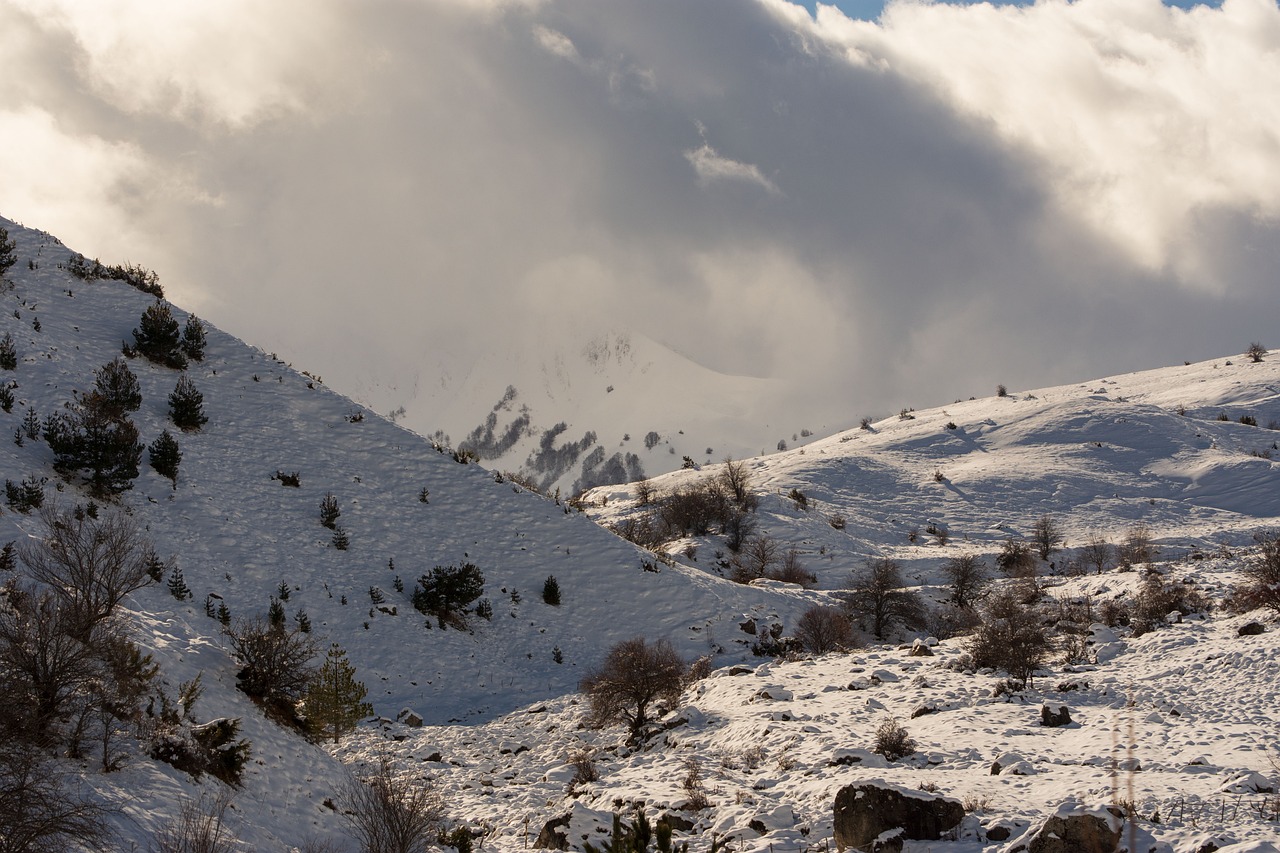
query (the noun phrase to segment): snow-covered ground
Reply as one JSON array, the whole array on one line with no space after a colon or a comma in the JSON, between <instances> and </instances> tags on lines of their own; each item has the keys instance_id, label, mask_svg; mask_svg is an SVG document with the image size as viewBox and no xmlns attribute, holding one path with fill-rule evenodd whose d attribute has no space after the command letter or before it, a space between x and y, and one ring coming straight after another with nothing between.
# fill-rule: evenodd
<instances>
[{"instance_id":1,"label":"snow-covered ground","mask_svg":"<svg viewBox=\"0 0 1280 853\"><path fill-rule=\"evenodd\" d=\"M679 556L666 565L578 513L455 459L262 351L211 328L206 358L189 369L210 420L201 432L177 434L184 454L176 489L147 466L121 501L165 556L179 563L195 598L181 603L156 584L129 597L125 614L136 640L154 655L168 690L202 673L199 718L240 717L254 753L228 819L244 850L291 850L309 838L345 840L343 819L326 806L356 765L386 756L437 784L457 819L490 831L486 849L521 850L546 820L578 807L578 820L644 799L647 809L680 806L686 758L699 760L713 808L688 818L699 828L692 848L732 833L735 850L823 846L831 841L831 798L841 783L876 777L917 788L926 783L980 807L965 839L928 849L977 850L980 825L1034 821L1071 796L1094 804L1111 799L1110 757L1133 750L1144 769L1117 783L1145 817L1161 816L1143 830L1189 851L1208 832L1241 842L1280 838L1230 787L1244 771L1274 775L1275 633L1236 638L1239 617L1217 612L1110 647L1105 662L1068 671L1056 662L1031 691L1010 701L989 695L997 676L947 666L963 654L963 641L945 640L930 658L913 658L895 645L813 661L773 662L751 657L743 621L793 626L802 611L829 596L868 555L893 555L918 579L935 584L942 559L968 550L988 555L1046 513L1062 522L1070 549L1097 532L1114 540L1136 522L1149 524L1173 573L1220 592L1232 583L1252 534L1278 525L1277 464L1263 457L1280 433L1264 428L1279 417L1280 356L1254 365L1242 357L962 403L850 429L797 450L746 461L760 500L761 531L799 548L821 589L730 583L716 572L717 537L671 545ZM93 371L116 356L152 298L115 281L80 282L60 268L71 254L55 238L0 220L19 244L0 319L18 349L14 411L0 414L0 434L10 435L31 407L43 418L92 385ZM342 643L382 718L412 707L429 725L368 724L330 754L269 722L235 687L236 664L219 623L203 612L206 594L220 595L235 617L261 614L284 582L288 615L304 609L322 640ZM717 673L689 689L673 719L685 719L638 753L621 749L621 730L586 731L575 686L615 642L637 636L668 639L688 658L714 653ZM115 821L124 848L144 848L185 796L213 795L220 782L195 783L166 765L138 757L117 773L101 774L91 762L62 764L122 811ZM432 627L408 603L414 580L433 567L467 561L481 567L494 618L471 618L468 631ZM5 442L0 455L6 478L47 477L47 499L70 503L85 497L55 480L44 441ZM133 417L145 443L160 435L177 372L134 359L145 400ZM889 767L865 752L873 730L888 714L901 717L920 744L921 756ZM1050 578L1058 595L1083 586L1099 601L1129 590L1139 575L1111 572L1085 578ZM602 778L570 798L565 760L582 745L594 750ZM629 486L592 493L590 515L609 524L635 511ZM351 548L339 551L318 518L325 494L336 495ZM1068 704L1078 727L1041 730L1036 721L1042 699ZM36 518L6 509L0 517L0 543L39 533ZM991 762L1007 752L1024 758L1031 775L990 775ZM713 466L658 478L658 491L714 473ZM562 604L545 605L539 593L549 574L560 582ZM926 534L929 523L946 525L949 545ZM298 473L300 488L283 487L276 472ZM786 496L793 488L809 497L807 512ZM914 709L930 703L939 713L909 720ZM757 817L766 834L743 830Z\"/></svg>"}]
</instances>

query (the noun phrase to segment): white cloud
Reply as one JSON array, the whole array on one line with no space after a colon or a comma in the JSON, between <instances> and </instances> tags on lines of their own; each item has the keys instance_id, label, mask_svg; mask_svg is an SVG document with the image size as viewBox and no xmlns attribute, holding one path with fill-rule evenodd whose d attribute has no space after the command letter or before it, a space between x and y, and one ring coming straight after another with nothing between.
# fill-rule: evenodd
<instances>
[{"instance_id":1,"label":"white cloud","mask_svg":"<svg viewBox=\"0 0 1280 853\"><path fill-rule=\"evenodd\" d=\"M708 144L704 142L700 147L685 151L684 156L694 168L700 184L706 185L719 181L737 181L755 184L773 195L780 191L755 165L739 162L720 155Z\"/></svg>"}]
</instances>

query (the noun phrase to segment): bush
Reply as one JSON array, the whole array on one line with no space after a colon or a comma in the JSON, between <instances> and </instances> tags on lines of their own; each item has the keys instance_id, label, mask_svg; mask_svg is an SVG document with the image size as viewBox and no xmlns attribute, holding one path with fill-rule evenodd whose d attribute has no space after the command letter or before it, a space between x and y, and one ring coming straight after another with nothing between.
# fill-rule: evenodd
<instances>
[{"instance_id":1,"label":"bush","mask_svg":"<svg viewBox=\"0 0 1280 853\"><path fill-rule=\"evenodd\" d=\"M134 343L133 350L150 361L176 369L186 369L187 361L181 350L181 342L179 326L170 309L165 303L158 301L147 308L141 316L139 327L133 331Z\"/></svg>"},{"instance_id":2,"label":"bush","mask_svg":"<svg viewBox=\"0 0 1280 853\"><path fill-rule=\"evenodd\" d=\"M336 530L336 523L341 514L341 512L337 498L331 493L326 493L321 502L320 507L320 522L322 526L331 530Z\"/></svg>"},{"instance_id":3,"label":"bush","mask_svg":"<svg viewBox=\"0 0 1280 853\"><path fill-rule=\"evenodd\" d=\"M798 551L792 548L784 555L780 567L767 573L767 577L777 581L797 584L807 588L814 586L817 582L816 575L804 567L800 560Z\"/></svg>"},{"instance_id":4,"label":"bush","mask_svg":"<svg viewBox=\"0 0 1280 853\"><path fill-rule=\"evenodd\" d=\"M1131 567L1137 564L1150 564L1158 558L1159 550L1154 544L1153 537L1147 525L1139 523L1128 530L1121 545L1118 550L1118 560L1122 566Z\"/></svg>"},{"instance_id":5,"label":"bush","mask_svg":"<svg viewBox=\"0 0 1280 853\"><path fill-rule=\"evenodd\" d=\"M445 815L442 799L431 787L396 774L389 762L384 759L377 769L365 776L354 778L345 785L339 797L340 810L350 823L363 851L370 853L427 853L432 850L443 826Z\"/></svg>"},{"instance_id":6,"label":"bush","mask_svg":"<svg viewBox=\"0 0 1280 853\"><path fill-rule=\"evenodd\" d=\"M638 637L617 644L611 648L598 668L589 673L580 683L579 688L587 697L590 708L589 723L598 727L619 721L627 725L631 740L639 740L650 719L650 710L656 703L676 701L683 687L687 666L667 639L648 644L645 639Z\"/></svg>"},{"instance_id":7,"label":"bush","mask_svg":"<svg viewBox=\"0 0 1280 853\"><path fill-rule=\"evenodd\" d=\"M910 627L922 624L925 614L923 605L917 593L905 589L899 563L889 558L880 558L870 561L861 569L852 574L849 588L844 597L846 609L855 617L867 623L877 638L883 640L890 629L899 625Z\"/></svg>"},{"instance_id":8,"label":"bush","mask_svg":"<svg viewBox=\"0 0 1280 853\"><path fill-rule=\"evenodd\" d=\"M230 799L220 795L211 800L202 799L198 802L184 797L178 814L156 831L152 846L153 853L233 853L239 846L224 824L225 813L230 804Z\"/></svg>"},{"instance_id":9,"label":"bush","mask_svg":"<svg viewBox=\"0 0 1280 853\"><path fill-rule=\"evenodd\" d=\"M795 638L808 653L815 655L822 655L830 652L849 648L853 642L853 630L849 619L841 609L836 607L819 605L810 608L798 620L794 633Z\"/></svg>"},{"instance_id":10,"label":"bush","mask_svg":"<svg viewBox=\"0 0 1280 853\"><path fill-rule=\"evenodd\" d=\"M1194 588L1182 582L1168 582L1157 572L1152 571L1145 577L1135 598L1131 612L1131 623L1135 637L1165 624L1170 613L1175 612L1185 614L1208 611L1210 605L1206 597Z\"/></svg>"},{"instance_id":11,"label":"bush","mask_svg":"<svg viewBox=\"0 0 1280 853\"><path fill-rule=\"evenodd\" d=\"M1246 606L1251 608L1266 607L1280 615L1280 534L1273 533L1256 536L1258 547L1254 555L1247 560L1242 572L1246 582L1239 596Z\"/></svg>"},{"instance_id":12,"label":"bush","mask_svg":"<svg viewBox=\"0 0 1280 853\"><path fill-rule=\"evenodd\" d=\"M4 849L16 853L35 853L76 849L106 849L110 835L105 821L109 809L77 790L78 780L62 773L43 751L26 744L7 740L0 744L0 839L5 839Z\"/></svg>"},{"instance_id":13,"label":"bush","mask_svg":"<svg viewBox=\"0 0 1280 853\"><path fill-rule=\"evenodd\" d=\"M1049 641L1044 627L1036 610L1024 605L1013 590L1006 589L993 596L983 610L983 622L973 634L968 648L976 666L1003 669L1016 679L1025 683L1031 679L1035 671L1049 654Z\"/></svg>"},{"instance_id":14,"label":"bush","mask_svg":"<svg viewBox=\"0 0 1280 853\"><path fill-rule=\"evenodd\" d=\"M875 735L872 751L883 756L889 761L897 761L916 752L916 744L907 731L896 719L891 717L884 720L877 728Z\"/></svg>"},{"instance_id":15,"label":"bush","mask_svg":"<svg viewBox=\"0 0 1280 853\"><path fill-rule=\"evenodd\" d=\"M1106 539L1096 534L1085 544L1081 551L1081 560L1085 565L1092 566L1097 574L1102 574L1111 564L1113 557L1114 549Z\"/></svg>"},{"instance_id":16,"label":"bush","mask_svg":"<svg viewBox=\"0 0 1280 853\"><path fill-rule=\"evenodd\" d=\"M233 650L242 664L237 676L237 685L244 693L263 702L269 716L285 722L294 722L297 704L302 698L316 671L312 661L317 651L316 640L308 633L286 629L283 624L273 625L259 616L251 620L242 621L228 633Z\"/></svg>"},{"instance_id":17,"label":"bush","mask_svg":"<svg viewBox=\"0 0 1280 853\"><path fill-rule=\"evenodd\" d=\"M421 576L412 594L412 604L419 612L435 616L442 626L447 619L457 619L465 608L483 594L484 578L477 566L468 562L458 566L436 566L427 574Z\"/></svg>"},{"instance_id":18,"label":"bush","mask_svg":"<svg viewBox=\"0 0 1280 853\"><path fill-rule=\"evenodd\" d=\"M549 575L544 583L542 594L543 601L547 604L553 606L559 606L561 602L561 597L559 584L554 575Z\"/></svg>"},{"instance_id":19,"label":"bush","mask_svg":"<svg viewBox=\"0 0 1280 853\"><path fill-rule=\"evenodd\" d=\"M1265 346L1258 342L1252 342L1244 354L1249 357L1253 363L1259 363L1264 359L1268 352ZM3 268L0 268L1 273Z\"/></svg>"},{"instance_id":20,"label":"bush","mask_svg":"<svg viewBox=\"0 0 1280 853\"><path fill-rule=\"evenodd\" d=\"M996 558L997 567L1007 576L1021 578L1034 578L1036 573L1036 566L1030 545L1023 540L1010 537L1003 542L1001 553Z\"/></svg>"},{"instance_id":21,"label":"bush","mask_svg":"<svg viewBox=\"0 0 1280 853\"><path fill-rule=\"evenodd\" d=\"M203 396L189 377L184 373L179 379L173 391L168 397L170 418L176 426L184 431L198 432L208 419L203 412Z\"/></svg>"}]
</instances>

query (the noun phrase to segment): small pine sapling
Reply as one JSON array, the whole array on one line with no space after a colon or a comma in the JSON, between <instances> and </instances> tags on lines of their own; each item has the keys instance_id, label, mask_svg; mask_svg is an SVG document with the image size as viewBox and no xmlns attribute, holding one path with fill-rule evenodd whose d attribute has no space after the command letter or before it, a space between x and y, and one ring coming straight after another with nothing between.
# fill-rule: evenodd
<instances>
[{"instance_id":1,"label":"small pine sapling","mask_svg":"<svg viewBox=\"0 0 1280 853\"><path fill-rule=\"evenodd\" d=\"M231 614L225 602L220 602L217 609L217 615L218 621L222 624L224 628L229 627L231 620Z\"/></svg>"},{"instance_id":2,"label":"small pine sapling","mask_svg":"<svg viewBox=\"0 0 1280 853\"><path fill-rule=\"evenodd\" d=\"M558 645L553 647L552 654L553 661L557 664L563 664L563 653Z\"/></svg>"},{"instance_id":3,"label":"small pine sapling","mask_svg":"<svg viewBox=\"0 0 1280 853\"><path fill-rule=\"evenodd\" d=\"M183 329L179 346L183 354L192 361L199 362L203 360L206 342L206 333L204 325L195 315L190 314Z\"/></svg>"},{"instance_id":4,"label":"small pine sapling","mask_svg":"<svg viewBox=\"0 0 1280 853\"><path fill-rule=\"evenodd\" d=\"M320 521L323 527L333 530L336 530L336 523L341 514L340 506L335 495L331 493L326 493L320 504Z\"/></svg>"},{"instance_id":5,"label":"small pine sapling","mask_svg":"<svg viewBox=\"0 0 1280 853\"><path fill-rule=\"evenodd\" d=\"M542 596L544 603L553 606L559 606L561 602L561 596L559 584L554 575L549 575L545 581L542 592Z\"/></svg>"},{"instance_id":6,"label":"small pine sapling","mask_svg":"<svg viewBox=\"0 0 1280 853\"><path fill-rule=\"evenodd\" d=\"M16 541L9 541L0 550L0 572L13 572L16 568Z\"/></svg>"},{"instance_id":7,"label":"small pine sapling","mask_svg":"<svg viewBox=\"0 0 1280 853\"><path fill-rule=\"evenodd\" d=\"M396 575L393 583L393 587L397 593L403 594L404 590L404 585L403 581L400 576Z\"/></svg>"},{"instance_id":8,"label":"small pine sapling","mask_svg":"<svg viewBox=\"0 0 1280 853\"><path fill-rule=\"evenodd\" d=\"M17 262L16 249L16 241L10 239L6 229L0 227L0 276L4 276L7 271Z\"/></svg>"},{"instance_id":9,"label":"small pine sapling","mask_svg":"<svg viewBox=\"0 0 1280 853\"><path fill-rule=\"evenodd\" d=\"M17 356L15 343L10 333L6 333L0 340L0 369L9 370L16 370L17 366Z\"/></svg>"},{"instance_id":10,"label":"small pine sapling","mask_svg":"<svg viewBox=\"0 0 1280 853\"><path fill-rule=\"evenodd\" d=\"M383 592L378 586L371 586L369 589L369 596L373 605L382 605L385 601L385 597Z\"/></svg>"},{"instance_id":11,"label":"small pine sapling","mask_svg":"<svg viewBox=\"0 0 1280 853\"><path fill-rule=\"evenodd\" d=\"M203 395L187 375L183 374L179 379L173 391L169 396L169 409L170 417L174 424L184 431L198 432L208 419L203 412Z\"/></svg>"},{"instance_id":12,"label":"small pine sapling","mask_svg":"<svg viewBox=\"0 0 1280 853\"><path fill-rule=\"evenodd\" d=\"M427 488L423 487L420 491L418 497L419 501L424 504L429 503L429 492Z\"/></svg>"},{"instance_id":13,"label":"small pine sapling","mask_svg":"<svg viewBox=\"0 0 1280 853\"><path fill-rule=\"evenodd\" d=\"M287 583L283 580L278 584L277 595L280 601L285 602L289 600L291 590Z\"/></svg>"},{"instance_id":14,"label":"small pine sapling","mask_svg":"<svg viewBox=\"0 0 1280 853\"><path fill-rule=\"evenodd\" d=\"M178 442L166 429L159 437L148 446L148 450L151 467L160 475L170 480L175 490L182 455Z\"/></svg>"},{"instance_id":15,"label":"small pine sapling","mask_svg":"<svg viewBox=\"0 0 1280 853\"><path fill-rule=\"evenodd\" d=\"M349 549L350 541L349 536L343 528L339 527L335 527L332 539L332 543L334 548L341 551L345 551Z\"/></svg>"},{"instance_id":16,"label":"small pine sapling","mask_svg":"<svg viewBox=\"0 0 1280 853\"><path fill-rule=\"evenodd\" d=\"M355 678L355 667L346 659L346 652L337 643L333 643L327 652L324 661L310 683L306 694L305 705L310 721L317 732L327 736L332 733L334 744L339 743L342 735L353 730L361 719L372 714L373 708L365 699L367 692L366 686Z\"/></svg>"},{"instance_id":17,"label":"small pine sapling","mask_svg":"<svg viewBox=\"0 0 1280 853\"><path fill-rule=\"evenodd\" d=\"M11 413L15 401L15 397L12 384L6 383L0 387L0 409L7 413Z\"/></svg>"},{"instance_id":18,"label":"small pine sapling","mask_svg":"<svg viewBox=\"0 0 1280 853\"><path fill-rule=\"evenodd\" d=\"M210 618L216 618L216 608L214 604L214 597L212 593L206 595L204 606L206 616Z\"/></svg>"},{"instance_id":19,"label":"small pine sapling","mask_svg":"<svg viewBox=\"0 0 1280 853\"><path fill-rule=\"evenodd\" d=\"M39 439L41 428L41 423L38 414L34 408L29 406L26 411L22 424L22 429L28 439L35 441Z\"/></svg>"},{"instance_id":20,"label":"small pine sapling","mask_svg":"<svg viewBox=\"0 0 1280 853\"><path fill-rule=\"evenodd\" d=\"M305 610L301 608L295 614L294 618L297 625L297 630L302 633L310 633L312 628L311 620Z\"/></svg>"},{"instance_id":21,"label":"small pine sapling","mask_svg":"<svg viewBox=\"0 0 1280 853\"><path fill-rule=\"evenodd\" d=\"M175 566L170 575L167 585L168 590L173 597L181 602L195 597L186 583L180 566Z\"/></svg>"},{"instance_id":22,"label":"small pine sapling","mask_svg":"<svg viewBox=\"0 0 1280 853\"><path fill-rule=\"evenodd\" d=\"M283 630L285 622L285 615L283 607L279 599L275 596L271 596L267 616L269 625L274 629Z\"/></svg>"}]
</instances>

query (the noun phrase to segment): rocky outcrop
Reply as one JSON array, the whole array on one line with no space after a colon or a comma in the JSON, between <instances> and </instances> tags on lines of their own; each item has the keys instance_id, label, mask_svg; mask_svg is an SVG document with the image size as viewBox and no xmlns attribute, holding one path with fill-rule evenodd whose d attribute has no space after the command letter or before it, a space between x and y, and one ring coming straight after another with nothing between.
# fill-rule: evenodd
<instances>
[{"instance_id":1,"label":"rocky outcrop","mask_svg":"<svg viewBox=\"0 0 1280 853\"><path fill-rule=\"evenodd\" d=\"M959 824L964 817L964 808L959 801L902 788L877 781L842 787L834 799L834 831L836 846L841 849L850 847L867 848L879 839L882 845L896 842L900 850L902 840L936 840ZM893 830L902 830L894 835ZM890 846L881 846L888 851Z\"/></svg>"},{"instance_id":2,"label":"rocky outcrop","mask_svg":"<svg viewBox=\"0 0 1280 853\"><path fill-rule=\"evenodd\" d=\"M1061 807L1056 814L1048 818L1044 824L1027 842L1018 844L1015 850L1030 853L1113 853L1118 847L1122 835L1123 821L1121 812L1113 807L1091 809L1073 805Z\"/></svg>"},{"instance_id":3,"label":"rocky outcrop","mask_svg":"<svg viewBox=\"0 0 1280 853\"><path fill-rule=\"evenodd\" d=\"M1069 708L1065 704L1057 703L1047 703L1041 706L1041 725L1045 727L1060 727L1069 725L1072 721Z\"/></svg>"}]
</instances>

